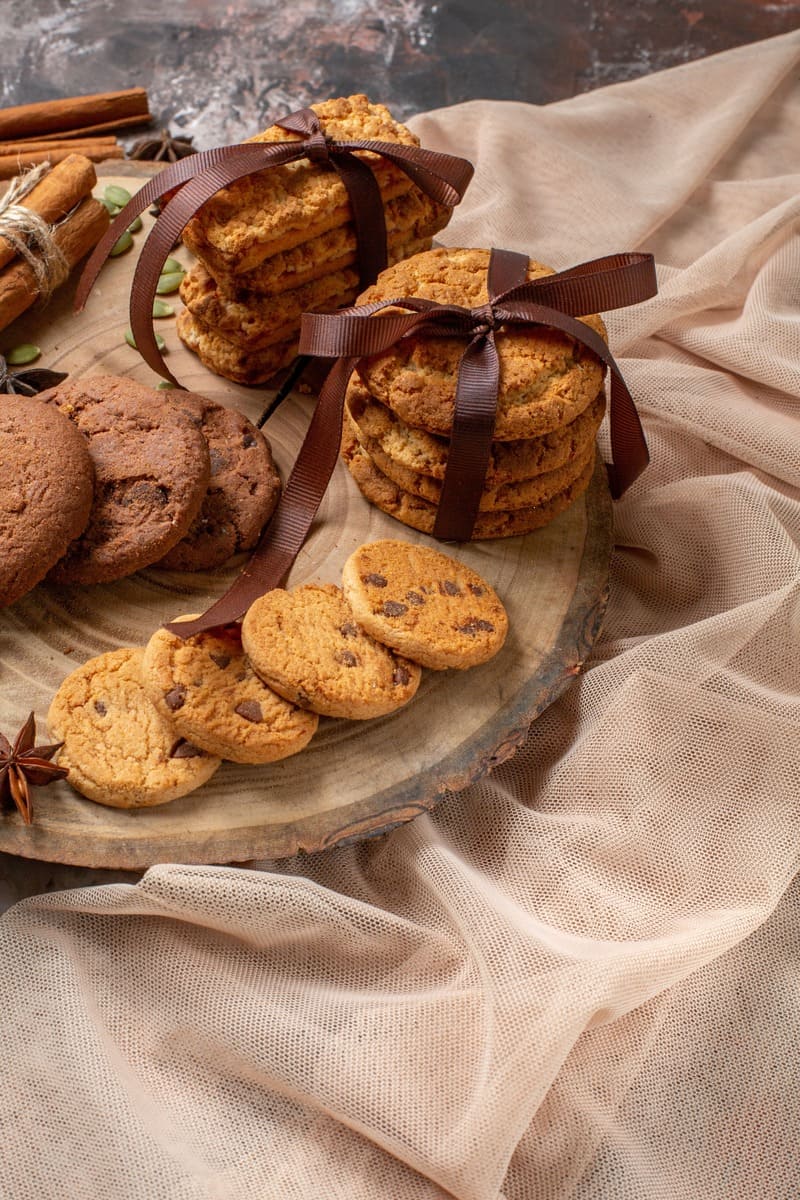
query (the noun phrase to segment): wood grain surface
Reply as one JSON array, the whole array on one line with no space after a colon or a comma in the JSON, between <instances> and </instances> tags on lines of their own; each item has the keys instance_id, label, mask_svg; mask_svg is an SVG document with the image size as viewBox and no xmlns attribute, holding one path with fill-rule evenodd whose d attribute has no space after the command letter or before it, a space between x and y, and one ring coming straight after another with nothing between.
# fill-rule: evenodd
<instances>
[{"instance_id":1,"label":"wood grain surface","mask_svg":"<svg viewBox=\"0 0 800 1200\"><path fill-rule=\"evenodd\" d=\"M495 660L467 672L425 672L419 693L408 707L386 718L364 722L324 719L307 750L282 762L257 768L225 763L210 782L191 795L158 808L125 811L94 804L61 782L35 792L35 824L26 828L15 813L0 814L0 849L27 857L92 867L138 869L163 861L223 863L313 851L380 833L433 807L446 792L460 789L511 755L524 738L530 722L572 681L596 637L606 602L613 522L603 466L599 465L587 496L546 528L528 536L452 547L454 554L489 579L505 603L510 616L510 638ZM225 589L243 560L219 572L191 574L148 569L115 584L71 588L42 585L0 615L0 731L14 732L33 708L42 735L51 697L65 676L87 658L119 646L144 644L159 624L185 612L200 611ZM138 234L133 251L106 264L84 314L72 316L70 285L45 310L29 313L6 332L0 349L31 340L42 347L41 365L78 375L113 372L153 386L157 380L124 338L130 277L145 233ZM387 536L425 543L431 540L393 521L364 501L344 467L339 463L308 540L288 582L339 582L344 560L360 543ZM210 374L179 342L171 319L156 323L167 343L169 365L184 385L257 418L272 393L240 387ZM266 427L283 479L287 476L308 423L313 398L293 394ZM130 169L100 178L131 186ZM188 251L175 252L188 264Z\"/></svg>"}]
</instances>

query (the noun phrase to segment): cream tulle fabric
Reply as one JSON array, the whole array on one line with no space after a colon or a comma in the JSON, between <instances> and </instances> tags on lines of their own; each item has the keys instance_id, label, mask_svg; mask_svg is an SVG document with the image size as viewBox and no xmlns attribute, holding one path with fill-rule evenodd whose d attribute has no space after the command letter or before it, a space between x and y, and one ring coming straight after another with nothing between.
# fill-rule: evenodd
<instances>
[{"instance_id":1,"label":"cream tulle fabric","mask_svg":"<svg viewBox=\"0 0 800 1200\"><path fill-rule=\"evenodd\" d=\"M479 101L414 119L425 143L472 157L478 175L444 237L449 244L507 245L560 267L613 250L650 248L659 262L660 295L609 320L612 344L642 411L654 463L617 508L617 547L606 627L585 675L534 724L527 747L490 779L379 842L256 870L159 866L136 886L112 885L21 902L0 923L0 1008L4 1042L0 1191L13 1199L332 1200L499 1200L757 1200L800 1195L800 891L793 885L800 849L800 35L791 35L545 108Z\"/></svg>"}]
</instances>

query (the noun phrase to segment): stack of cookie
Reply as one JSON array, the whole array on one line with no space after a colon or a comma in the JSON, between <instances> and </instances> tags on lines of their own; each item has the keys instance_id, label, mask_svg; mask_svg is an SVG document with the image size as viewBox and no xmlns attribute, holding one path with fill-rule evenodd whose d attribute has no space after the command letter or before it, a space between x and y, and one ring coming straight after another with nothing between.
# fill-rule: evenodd
<instances>
[{"instance_id":1,"label":"stack of cookie","mask_svg":"<svg viewBox=\"0 0 800 1200\"><path fill-rule=\"evenodd\" d=\"M577 499L588 486L594 467L596 434L604 414L603 365L592 352L553 328L503 328L496 334L500 379L494 441L473 539L515 536L543 526ZM448 454L459 362L466 345L457 338L410 336L383 354L361 361L348 387L342 454L365 498L405 524L429 534L433 530ZM487 301L486 278L490 251L477 249L435 249L388 268L359 298L360 303L412 295L474 309ZM530 261L528 279L554 273L550 268ZM580 318L605 338L605 329L599 315Z\"/></svg>"},{"instance_id":2,"label":"stack of cookie","mask_svg":"<svg viewBox=\"0 0 800 1200\"><path fill-rule=\"evenodd\" d=\"M358 289L356 236L347 191L333 167L303 159L248 176L229 185L204 205L187 225L182 238L200 262L184 277L180 295L186 307L177 320L178 335L212 371L240 384L264 383L290 362L297 352L301 314L305 311L331 311L354 302ZM432 200L389 160L364 152L374 172L384 203L389 262L395 262L430 247L432 235L445 226L452 210ZM418 145L418 139L381 105L370 104L364 95L312 104L326 136L336 140L373 140ZM250 141L270 143L296 139L300 136L274 125Z\"/></svg>"},{"instance_id":3,"label":"stack of cookie","mask_svg":"<svg viewBox=\"0 0 800 1200\"><path fill-rule=\"evenodd\" d=\"M1 398L0 423L0 607L14 602L46 577L60 584L92 584L119 579L152 564L178 570L210 570L255 545L280 496L280 482L266 438L241 414L192 393L176 392L170 397L120 376L94 376L65 381L33 398Z\"/></svg>"},{"instance_id":4,"label":"stack of cookie","mask_svg":"<svg viewBox=\"0 0 800 1200\"><path fill-rule=\"evenodd\" d=\"M360 546L345 563L341 588L331 584L306 584L289 591L273 589L252 604L242 623L215 628L183 640L167 629L158 629L145 648L118 649L92 659L66 677L54 698L47 718L52 736L64 744L57 763L69 770L69 782L84 795L103 804L124 808L157 805L186 794L210 778L223 759L250 764L272 763L301 751L313 737L321 716L363 720L389 715L410 701L418 690L424 665L436 670L468 668L487 661L503 647L509 625L504 607L490 585L467 566L435 550L391 539Z\"/></svg>"}]
</instances>

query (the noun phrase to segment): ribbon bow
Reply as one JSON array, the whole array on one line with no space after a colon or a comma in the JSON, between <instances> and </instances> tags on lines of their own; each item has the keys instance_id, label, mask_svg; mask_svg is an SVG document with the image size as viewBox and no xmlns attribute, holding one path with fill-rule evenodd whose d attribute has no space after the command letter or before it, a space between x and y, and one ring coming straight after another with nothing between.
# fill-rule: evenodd
<instances>
[{"instance_id":1,"label":"ribbon bow","mask_svg":"<svg viewBox=\"0 0 800 1200\"><path fill-rule=\"evenodd\" d=\"M76 292L75 310L80 312L112 246L134 219L156 200L175 188L179 189L157 219L144 244L134 273L130 301L130 322L134 340L143 358L155 372L177 384L157 349L152 320L152 306L162 264L191 217L214 194L239 178L305 157L314 162L327 162L338 172L348 192L356 231L361 286L368 286L387 265L386 233L383 204L379 186L367 162L357 156L357 150L375 153L391 161L436 202L452 207L459 203L475 169L467 160L416 146L372 140L335 141L325 136L315 112L306 107L275 122L282 128L301 135L299 139L271 143L242 143L204 151L174 163L143 186L112 222L87 261Z\"/></svg>"},{"instance_id":2,"label":"ribbon bow","mask_svg":"<svg viewBox=\"0 0 800 1200\"><path fill-rule=\"evenodd\" d=\"M640 475L650 459L634 401L604 340L574 316L630 305L654 295L657 289L653 257L645 254L621 254L590 261L560 273L526 282L528 257L507 251L492 250L488 274L489 302L473 310L414 297L381 301L328 314L303 314L299 352L336 359L325 381L303 443L277 509L247 567L224 596L197 620L169 625L168 630L183 638L237 619L260 594L282 583L303 543L320 504L338 456L347 383L359 359L384 352L409 335L469 337L459 368L451 440L433 536L445 540L467 540L471 535L485 479L495 421L499 373L495 333L500 325L525 326L545 325L563 331L593 351L611 371L610 422L613 463L608 467L612 493L616 498ZM410 309L408 313L378 313L389 307Z\"/></svg>"}]
</instances>

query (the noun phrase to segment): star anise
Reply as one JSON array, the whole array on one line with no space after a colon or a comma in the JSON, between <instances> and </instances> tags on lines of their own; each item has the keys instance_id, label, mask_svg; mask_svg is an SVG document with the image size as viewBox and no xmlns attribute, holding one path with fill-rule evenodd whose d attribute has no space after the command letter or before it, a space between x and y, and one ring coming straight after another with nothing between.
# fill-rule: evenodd
<instances>
[{"instance_id":1,"label":"star anise","mask_svg":"<svg viewBox=\"0 0 800 1200\"><path fill-rule=\"evenodd\" d=\"M143 138L134 143L128 155L128 159L143 161L160 161L172 163L197 152L192 145L192 137L173 136L167 129L162 129L158 136Z\"/></svg>"},{"instance_id":2,"label":"star anise","mask_svg":"<svg viewBox=\"0 0 800 1200\"><path fill-rule=\"evenodd\" d=\"M35 745L35 719L32 711L12 745L4 735L0 732L0 802L13 801L26 824L32 823L33 811L30 790L32 786L43 786L67 776L68 770L49 761L63 743L40 746Z\"/></svg>"},{"instance_id":3,"label":"star anise","mask_svg":"<svg viewBox=\"0 0 800 1200\"><path fill-rule=\"evenodd\" d=\"M0 354L0 394L14 394L28 396L32 396L44 390L55 386L67 378L66 373L52 371L41 368L25 368L14 371L9 370L6 360Z\"/></svg>"}]
</instances>

